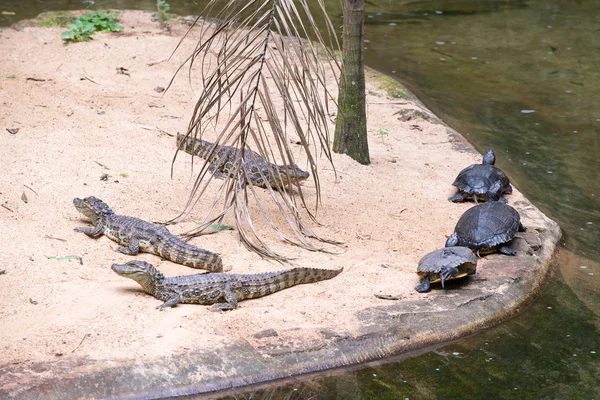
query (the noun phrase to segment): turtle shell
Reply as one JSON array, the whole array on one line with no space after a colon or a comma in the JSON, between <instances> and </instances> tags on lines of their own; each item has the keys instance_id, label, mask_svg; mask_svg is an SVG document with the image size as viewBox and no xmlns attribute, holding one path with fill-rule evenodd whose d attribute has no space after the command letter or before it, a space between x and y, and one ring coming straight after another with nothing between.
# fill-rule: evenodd
<instances>
[{"instance_id":1,"label":"turtle shell","mask_svg":"<svg viewBox=\"0 0 600 400\"><path fill-rule=\"evenodd\" d=\"M503 171L493 165L487 164L474 164L459 172L458 176L453 183L453 185L463 192L471 195L475 194L479 196L484 196L496 181L501 181L503 193L509 193L512 191L509 187L509 179Z\"/></svg>"},{"instance_id":2,"label":"turtle shell","mask_svg":"<svg viewBox=\"0 0 600 400\"><path fill-rule=\"evenodd\" d=\"M462 246L448 247L436 250L425 255L419 262L417 269L417 273L422 277L429 275L432 283L440 281L439 274L443 268L450 268L455 267L459 269L459 274L452 277L452 279L463 277L467 275L474 274L476 269L477 259L472 250L467 247Z\"/></svg>"},{"instance_id":3,"label":"turtle shell","mask_svg":"<svg viewBox=\"0 0 600 400\"><path fill-rule=\"evenodd\" d=\"M487 202L475 206L467 210L460 218L455 227L455 232L458 237L458 241L457 245L464 246L477 250L490 249L513 239L519 228L520 222L520 215L514 208L501 202Z\"/></svg>"}]
</instances>

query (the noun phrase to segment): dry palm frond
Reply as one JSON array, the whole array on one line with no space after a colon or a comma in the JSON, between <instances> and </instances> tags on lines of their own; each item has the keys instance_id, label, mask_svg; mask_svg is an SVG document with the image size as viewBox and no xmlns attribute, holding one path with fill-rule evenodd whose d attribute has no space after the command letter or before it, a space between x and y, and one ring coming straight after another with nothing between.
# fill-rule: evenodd
<instances>
[{"instance_id":1,"label":"dry palm frond","mask_svg":"<svg viewBox=\"0 0 600 400\"><path fill-rule=\"evenodd\" d=\"M211 0L203 12L204 21L212 21L202 25L199 41L193 53L180 68L178 72L189 62L190 75L193 63L200 63L203 87L187 131L187 136L201 139L205 132L215 131L213 142L218 145L234 146L240 150L242 160L223 184L202 226L187 235L197 236L209 225L222 220L227 211L233 209L236 226L244 244L262 256L283 260L282 256L270 250L255 229L248 204L250 199L254 199L255 209L282 240L309 250L319 250L306 239L311 238L326 241L312 232L303 219L301 209L314 221L320 200L320 186L316 154L320 151L331 163L330 140L328 122L328 101L333 98L327 92L324 54L330 69L335 73L340 70L329 48L340 48L322 1L317 1L325 21L326 33L324 38L310 11L306 0ZM268 193L288 225L284 230L270 217L261 203L261 189L254 187L246 178L248 171L244 171L244 161L256 152L267 162L282 165L297 164L290 148L289 132L296 133L307 159L307 164L315 185L315 198L314 211L307 205L301 185L289 179L275 189L268 187ZM191 210L205 192L213 177L206 162L198 174L183 214ZM223 206L218 212L218 204Z\"/></svg>"}]
</instances>

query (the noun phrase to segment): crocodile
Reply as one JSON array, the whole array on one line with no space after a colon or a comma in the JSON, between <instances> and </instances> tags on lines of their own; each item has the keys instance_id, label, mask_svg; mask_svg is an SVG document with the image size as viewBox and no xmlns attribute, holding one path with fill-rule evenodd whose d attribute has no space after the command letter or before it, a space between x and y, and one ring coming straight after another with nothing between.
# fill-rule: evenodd
<instances>
[{"instance_id":1,"label":"crocodile","mask_svg":"<svg viewBox=\"0 0 600 400\"><path fill-rule=\"evenodd\" d=\"M180 303L208 305L213 304L213 309L225 311L235 309L240 301L265 296L295 285L315 282L330 279L341 273L343 268L333 269L299 268L256 274L234 274L220 273L200 274L172 277L166 277L152 265L144 261L132 260L125 264L113 264L111 269L119 275L135 280L143 289L147 293L164 302L156 308L160 310L168 307L172 307Z\"/></svg>"},{"instance_id":2,"label":"crocodile","mask_svg":"<svg viewBox=\"0 0 600 400\"><path fill-rule=\"evenodd\" d=\"M196 155L210 163L208 168L215 177L222 178L226 176L235 177L241 173L239 166L242 161L247 179L254 186L278 190L288 185L288 183L296 184L309 178L310 174L299 168L296 164L284 165L278 165L266 161L256 152L249 150L244 150L243 154L238 148L232 146L218 145L208 141L199 139L189 135L177 134L177 140L178 148L192 155ZM245 181L242 177L241 182Z\"/></svg>"},{"instance_id":3,"label":"crocodile","mask_svg":"<svg viewBox=\"0 0 600 400\"><path fill-rule=\"evenodd\" d=\"M77 210L92 220L94 227L78 227L73 230L77 232L82 232L91 237L97 237L103 234L112 240L122 245L117 250L123 254L134 255L140 252L152 253L179 264L198 269L205 269L212 272L223 272L222 258L217 254L186 243L170 232L166 227L153 224L135 217L116 215L108 205L98 198L91 196L83 199L74 198L73 203Z\"/></svg>"}]
</instances>

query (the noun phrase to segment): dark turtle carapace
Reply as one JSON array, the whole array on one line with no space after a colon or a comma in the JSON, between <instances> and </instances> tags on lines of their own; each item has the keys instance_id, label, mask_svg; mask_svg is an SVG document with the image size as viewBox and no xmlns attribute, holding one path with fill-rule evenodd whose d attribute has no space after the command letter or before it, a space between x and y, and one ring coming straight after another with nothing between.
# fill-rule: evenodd
<instances>
[{"instance_id":1,"label":"dark turtle carapace","mask_svg":"<svg viewBox=\"0 0 600 400\"><path fill-rule=\"evenodd\" d=\"M500 200L506 202L506 200L502 198L502 194L510 194L513 190L508 178L504 172L495 166L495 154L491 148L484 156L482 164L474 164L460 171L452 185L458 188L457 194L447 199L454 202L461 202L467 199L473 199L476 203L479 201L496 201Z\"/></svg>"},{"instance_id":2,"label":"dark turtle carapace","mask_svg":"<svg viewBox=\"0 0 600 400\"><path fill-rule=\"evenodd\" d=\"M516 255L516 251L506 244L512 240L517 232L526 231L521 223L519 213L512 207L501 202L494 201L479 204L467 210L460 218L456 225L454 232L448 239L446 243L446 247L458 246L465 246L477 252L478 255L491 253L498 251L503 254L510 255Z\"/></svg>"},{"instance_id":3,"label":"dark turtle carapace","mask_svg":"<svg viewBox=\"0 0 600 400\"><path fill-rule=\"evenodd\" d=\"M433 251L425 255L419 262L417 272L421 279L421 283L414 288L420 293L427 292L430 288L430 284L438 282L444 287L444 282L448 280L464 277L476 273L477 258L469 247L459 246L454 247L448 247Z\"/></svg>"}]
</instances>

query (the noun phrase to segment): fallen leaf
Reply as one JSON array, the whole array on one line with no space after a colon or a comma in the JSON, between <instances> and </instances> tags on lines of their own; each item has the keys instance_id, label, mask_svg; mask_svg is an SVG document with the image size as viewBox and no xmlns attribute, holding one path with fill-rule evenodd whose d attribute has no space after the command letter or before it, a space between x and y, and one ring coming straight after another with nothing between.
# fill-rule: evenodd
<instances>
[{"instance_id":1,"label":"fallen leaf","mask_svg":"<svg viewBox=\"0 0 600 400\"><path fill-rule=\"evenodd\" d=\"M400 300L400 297L391 295L381 294L375 294L374 296L377 298L385 300Z\"/></svg>"}]
</instances>

